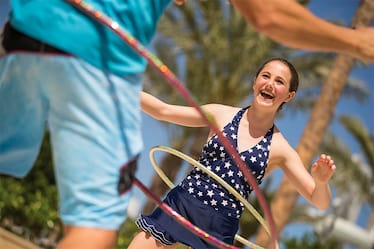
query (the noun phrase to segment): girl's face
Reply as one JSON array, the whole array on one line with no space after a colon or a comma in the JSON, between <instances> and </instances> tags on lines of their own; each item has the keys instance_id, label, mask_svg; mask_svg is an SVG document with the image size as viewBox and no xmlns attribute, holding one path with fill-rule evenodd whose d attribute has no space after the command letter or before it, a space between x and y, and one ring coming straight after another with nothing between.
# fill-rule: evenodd
<instances>
[{"instance_id":1,"label":"girl's face","mask_svg":"<svg viewBox=\"0 0 374 249\"><path fill-rule=\"evenodd\" d=\"M254 95L254 102L264 106L275 107L277 110L283 102L287 102L293 98L296 92L289 92L291 77L291 73L287 65L280 61L274 60L276 61L271 61L265 65L256 78L255 78L253 87Z\"/></svg>"}]
</instances>

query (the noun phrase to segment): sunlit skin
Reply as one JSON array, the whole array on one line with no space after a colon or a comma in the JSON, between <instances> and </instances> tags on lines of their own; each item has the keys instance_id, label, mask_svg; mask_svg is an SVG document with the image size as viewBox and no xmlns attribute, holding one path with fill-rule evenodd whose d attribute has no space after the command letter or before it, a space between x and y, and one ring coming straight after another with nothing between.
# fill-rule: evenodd
<instances>
[{"instance_id":1,"label":"sunlit skin","mask_svg":"<svg viewBox=\"0 0 374 249\"><path fill-rule=\"evenodd\" d=\"M254 100L260 105L269 106L273 106L272 111L277 110L282 103L291 100L295 96L295 92L289 92L290 83L291 76L288 68L282 63L276 61L272 61L267 64L256 78L255 78L253 86L254 96Z\"/></svg>"},{"instance_id":2,"label":"sunlit skin","mask_svg":"<svg viewBox=\"0 0 374 249\"><path fill-rule=\"evenodd\" d=\"M308 50L326 52L332 52L349 55L362 61L369 63L374 62L374 28L361 26L354 29L335 24L320 18L311 12L304 6L297 1L293 0L267 0L265 5L263 0L228 0L227 2L237 10L252 27L260 33L283 45L296 49ZM175 5L181 5L188 2L188 0L174 0Z\"/></svg>"},{"instance_id":3,"label":"sunlit skin","mask_svg":"<svg viewBox=\"0 0 374 249\"><path fill-rule=\"evenodd\" d=\"M250 107L245 113L239 124L237 142L238 142L237 149L239 152L247 150L259 142L274 123L276 115L282 103L286 103L295 97L295 91L289 91L292 74L288 67L284 62L278 60L274 60L267 63L259 73L253 80L253 100ZM297 153L288 143L275 125L269 156L269 161L265 176L269 175L273 171L278 168L281 169L300 194L312 205L320 209L324 210L328 209L331 199L331 193L328 184L336 169L334 162L329 155L321 154L312 166L311 173L308 172ZM177 124L182 126L193 127L205 127L207 125L201 116L193 107L168 104L142 91L141 96L141 106L143 111L158 120ZM241 108L219 104L209 104L201 106L205 113L209 114L217 126L221 130L229 122ZM134 238L128 249L141 248L175 248L176 245L170 246L162 245L146 233L142 231ZM215 133L211 130L208 136L208 139Z\"/></svg>"}]
</instances>

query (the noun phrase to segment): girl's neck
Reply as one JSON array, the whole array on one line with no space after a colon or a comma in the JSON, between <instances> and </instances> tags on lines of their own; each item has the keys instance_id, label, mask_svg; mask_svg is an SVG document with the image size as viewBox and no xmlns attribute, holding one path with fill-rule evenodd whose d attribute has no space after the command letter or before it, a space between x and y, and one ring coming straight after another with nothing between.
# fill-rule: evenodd
<instances>
[{"instance_id":1,"label":"girl's neck","mask_svg":"<svg viewBox=\"0 0 374 249\"><path fill-rule=\"evenodd\" d=\"M248 121L250 131L257 133L258 132L262 133L267 131L273 126L275 118L276 113L272 111L267 112L259 109L254 106L249 107L246 112L246 117Z\"/></svg>"}]
</instances>

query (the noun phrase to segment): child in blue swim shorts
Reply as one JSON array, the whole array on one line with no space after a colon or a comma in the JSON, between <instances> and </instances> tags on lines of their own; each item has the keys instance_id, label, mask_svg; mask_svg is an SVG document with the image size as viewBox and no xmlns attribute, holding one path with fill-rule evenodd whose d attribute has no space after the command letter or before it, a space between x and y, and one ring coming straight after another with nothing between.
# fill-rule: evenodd
<instances>
[{"instance_id":1,"label":"child in blue swim shorts","mask_svg":"<svg viewBox=\"0 0 374 249\"><path fill-rule=\"evenodd\" d=\"M51 134L54 162L59 193L61 217L64 224L64 236L57 249L113 248L117 237L117 230L126 217L125 212L130 194L118 198L117 191L121 168L142 150L140 131L139 94L141 87L141 75L146 67L146 61L111 31L63 0L11 0L10 5L9 21L5 27L2 44L6 52L0 58L0 173L21 177L29 172L39 151L40 143L47 126ZM251 24L266 23L256 27L276 41L299 48L346 53L367 61L374 61L373 37L374 29L346 29L316 18L294 1L267 1L266 9L260 1L231 0L231 2ZM106 14L146 46L154 35L159 18L172 0L114 0L108 1L84 0L97 10ZM126 175L131 175L131 171L125 169ZM277 18L273 15L288 17L293 18ZM180 4L186 0L174 0ZM268 27L277 27L269 32ZM314 39L305 39L306 35ZM344 37L356 37L348 40Z\"/></svg>"}]
</instances>

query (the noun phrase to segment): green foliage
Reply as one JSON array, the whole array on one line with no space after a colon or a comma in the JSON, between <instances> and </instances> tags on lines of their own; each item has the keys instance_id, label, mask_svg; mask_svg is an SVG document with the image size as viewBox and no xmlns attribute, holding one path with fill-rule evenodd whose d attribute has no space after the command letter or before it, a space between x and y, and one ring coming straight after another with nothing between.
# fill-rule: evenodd
<instances>
[{"instance_id":1,"label":"green foliage","mask_svg":"<svg viewBox=\"0 0 374 249\"><path fill-rule=\"evenodd\" d=\"M122 226L119 232L119 235L117 243L116 249L123 249L128 247L131 241L138 231L139 231L134 221L129 219L127 219Z\"/></svg>"},{"instance_id":2,"label":"green foliage","mask_svg":"<svg viewBox=\"0 0 374 249\"><path fill-rule=\"evenodd\" d=\"M299 238L300 239L295 238L285 239L282 240L285 249L335 249L339 248L338 244L336 241L332 240L322 241L314 234L304 234L303 237Z\"/></svg>"},{"instance_id":3,"label":"green foliage","mask_svg":"<svg viewBox=\"0 0 374 249\"><path fill-rule=\"evenodd\" d=\"M48 232L61 226L57 210L57 190L55 184L49 138L47 133L41 147L41 151L30 173L24 179L18 179L7 176L1 176L0 187L0 225L8 229L28 237L36 239L42 234L46 235Z\"/></svg>"},{"instance_id":4,"label":"green foliage","mask_svg":"<svg viewBox=\"0 0 374 249\"><path fill-rule=\"evenodd\" d=\"M120 230L119 238L118 239L116 249L123 249L128 248L129 245L131 241L138 232L139 230L133 220L128 219L128 220L125 221ZM177 249L187 249L190 247L184 246L186 245L179 244L177 247Z\"/></svg>"}]
</instances>

